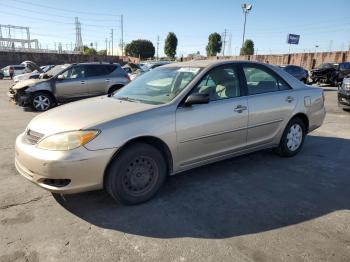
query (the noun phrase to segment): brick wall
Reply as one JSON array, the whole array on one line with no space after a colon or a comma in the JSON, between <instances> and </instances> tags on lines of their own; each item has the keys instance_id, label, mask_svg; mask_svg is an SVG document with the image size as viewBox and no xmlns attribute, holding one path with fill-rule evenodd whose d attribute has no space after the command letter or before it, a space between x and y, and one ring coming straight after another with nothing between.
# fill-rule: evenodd
<instances>
[{"instance_id":1,"label":"brick wall","mask_svg":"<svg viewBox=\"0 0 350 262\"><path fill-rule=\"evenodd\" d=\"M134 63L138 63L140 59L131 57L123 56L125 57L113 56L86 55L78 54L67 54L45 53L7 52L0 52L0 68L8 65L15 64L19 64L24 61L32 61L39 65L39 66L43 65L54 64L75 63L84 62L114 62L118 63L123 64L127 63L129 61Z\"/></svg>"}]
</instances>

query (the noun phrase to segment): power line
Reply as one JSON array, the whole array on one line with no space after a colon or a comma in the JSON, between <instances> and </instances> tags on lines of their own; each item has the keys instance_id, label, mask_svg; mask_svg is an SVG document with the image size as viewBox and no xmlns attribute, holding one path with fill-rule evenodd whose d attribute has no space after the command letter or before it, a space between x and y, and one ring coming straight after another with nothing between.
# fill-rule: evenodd
<instances>
[{"instance_id":1,"label":"power line","mask_svg":"<svg viewBox=\"0 0 350 262\"><path fill-rule=\"evenodd\" d=\"M115 14L102 13L83 11L72 10L60 8L44 5L36 3L29 2L21 0L11 0L13 1L22 3L26 5L30 5L33 6L38 7L55 10L63 12L70 13L79 14L77 13L83 14L96 15L107 16L111 16L115 17L117 15Z\"/></svg>"}]
</instances>

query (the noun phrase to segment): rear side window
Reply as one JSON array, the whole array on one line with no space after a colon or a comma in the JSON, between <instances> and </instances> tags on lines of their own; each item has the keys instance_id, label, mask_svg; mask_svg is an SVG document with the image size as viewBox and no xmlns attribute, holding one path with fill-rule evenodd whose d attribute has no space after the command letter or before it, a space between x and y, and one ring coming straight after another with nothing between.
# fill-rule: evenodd
<instances>
[{"instance_id":1,"label":"rear side window","mask_svg":"<svg viewBox=\"0 0 350 262\"><path fill-rule=\"evenodd\" d=\"M117 67L116 65L105 65L105 69L107 73L108 74L112 73Z\"/></svg>"},{"instance_id":2,"label":"rear side window","mask_svg":"<svg viewBox=\"0 0 350 262\"><path fill-rule=\"evenodd\" d=\"M88 65L86 71L86 76L89 77L100 76L109 74L107 70L106 66L102 65Z\"/></svg>"},{"instance_id":3,"label":"rear side window","mask_svg":"<svg viewBox=\"0 0 350 262\"><path fill-rule=\"evenodd\" d=\"M23 66L14 66L14 69L17 70L23 70L26 68Z\"/></svg>"},{"instance_id":4,"label":"rear side window","mask_svg":"<svg viewBox=\"0 0 350 262\"><path fill-rule=\"evenodd\" d=\"M276 77L266 70L262 69L263 68L247 65L247 66L243 66L243 70L246 78L248 93L249 95L253 95L265 93L281 91L291 89L282 79Z\"/></svg>"}]
</instances>

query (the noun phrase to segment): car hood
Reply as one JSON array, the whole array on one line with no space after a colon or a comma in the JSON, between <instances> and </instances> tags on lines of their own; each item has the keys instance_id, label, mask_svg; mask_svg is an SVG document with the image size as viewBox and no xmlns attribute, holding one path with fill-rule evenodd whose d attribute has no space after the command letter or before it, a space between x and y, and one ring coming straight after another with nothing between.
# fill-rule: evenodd
<instances>
[{"instance_id":1,"label":"car hood","mask_svg":"<svg viewBox=\"0 0 350 262\"><path fill-rule=\"evenodd\" d=\"M316 69L312 69L311 72L315 73L319 73L329 71L334 69L331 68L314 68Z\"/></svg>"},{"instance_id":2,"label":"car hood","mask_svg":"<svg viewBox=\"0 0 350 262\"><path fill-rule=\"evenodd\" d=\"M43 82L47 81L47 79L26 79L28 80L21 81L12 86L13 91L14 90L17 90L21 89L25 87L29 87L37 84Z\"/></svg>"},{"instance_id":3,"label":"car hood","mask_svg":"<svg viewBox=\"0 0 350 262\"><path fill-rule=\"evenodd\" d=\"M52 109L37 116L29 123L28 128L36 132L44 134L45 136L65 131L78 130L92 128L98 124L140 112L157 107L157 105L153 105L119 100L113 97L101 96L70 103L53 109Z\"/></svg>"}]
</instances>

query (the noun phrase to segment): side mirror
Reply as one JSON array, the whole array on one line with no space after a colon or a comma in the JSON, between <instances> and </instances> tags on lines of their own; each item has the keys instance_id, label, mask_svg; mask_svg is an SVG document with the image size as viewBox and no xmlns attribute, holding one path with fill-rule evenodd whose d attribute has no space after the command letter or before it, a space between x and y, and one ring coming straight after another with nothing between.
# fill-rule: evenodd
<instances>
[{"instance_id":1,"label":"side mirror","mask_svg":"<svg viewBox=\"0 0 350 262\"><path fill-rule=\"evenodd\" d=\"M62 75L58 75L57 78L59 80L63 80L64 78L64 76Z\"/></svg>"},{"instance_id":2,"label":"side mirror","mask_svg":"<svg viewBox=\"0 0 350 262\"><path fill-rule=\"evenodd\" d=\"M209 103L209 95L207 94L190 94L185 101L185 106L191 106L195 104L205 104Z\"/></svg>"}]
</instances>

